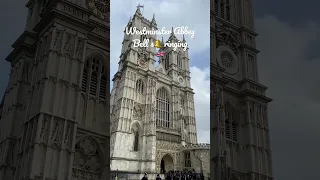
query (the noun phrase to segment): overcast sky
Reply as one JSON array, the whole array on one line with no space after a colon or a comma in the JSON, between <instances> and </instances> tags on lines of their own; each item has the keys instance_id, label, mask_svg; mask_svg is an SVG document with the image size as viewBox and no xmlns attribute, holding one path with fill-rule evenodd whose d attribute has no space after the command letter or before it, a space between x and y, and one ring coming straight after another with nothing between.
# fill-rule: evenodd
<instances>
[{"instance_id":1,"label":"overcast sky","mask_svg":"<svg viewBox=\"0 0 320 180\"><path fill-rule=\"evenodd\" d=\"M319 179L320 175L320 121L319 108L320 98L319 94L320 88L320 81L317 75L320 67L320 42L319 35L320 23L319 2L315 0L270 0L266 1L260 0L255 0L254 8L257 34L258 32L257 45L260 52L258 56L260 82L269 87L267 95L275 100L269 106L271 143L273 152L274 178L280 180L304 180ZM205 36L208 32L199 33L208 26L204 23L202 28L194 24L208 22L208 18L202 14L208 11L206 7L197 1L190 6L189 1L184 1L183 8L179 10L179 6L173 10L169 11L170 7L165 5L165 1L159 0L146 3L142 1L130 3L129 0L122 5L118 4L125 1L117 1L114 5L112 0L111 12L121 15L112 25L116 29L110 33L118 36L110 38L115 44L111 44L111 62L117 61L120 54L119 50L123 36L123 26L134 12L136 4L140 3L145 5L144 15L151 20L154 11L158 25L171 27L187 24L196 28L195 40L186 40L194 47L190 49L192 72L193 87L199 100L196 106L197 114L197 121L199 141L205 140L206 133L201 135L199 129L204 129L206 117L199 117L199 107L205 107L206 101L201 102L200 97L204 97L209 93L204 87L208 87L208 63L209 49L205 39L199 48L196 40ZM10 46L23 31L27 11L24 5L25 0L14 0L6 1L2 0L0 4L0 19L1 23L0 34L0 84L0 93L3 94L7 84L10 65L4 60L11 50ZM203 84L195 84L196 78L203 80ZM168 17L177 11L176 16ZM111 63L112 70L117 66ZM201 0L205 4L208 0ZM112 40L117 38L119 41ZM180 0L171 0L175 2Z\"/></svg>"}]
</instances>

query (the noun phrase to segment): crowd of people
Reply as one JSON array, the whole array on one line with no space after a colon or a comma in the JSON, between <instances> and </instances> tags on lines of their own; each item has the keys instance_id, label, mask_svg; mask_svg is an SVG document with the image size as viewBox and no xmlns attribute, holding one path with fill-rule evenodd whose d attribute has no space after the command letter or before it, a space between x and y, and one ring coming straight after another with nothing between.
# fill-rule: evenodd
<instances>
[{"instance_id":1,"label":"crowd of people","mask_svg":"<svg viewBox=\"0 0 320 180\"><path fill-rule=\"evenodd\" d=\"M188 170L186 169L182 171L169 171L165 173L164 172L165 180L205 180L203 174L201 173L196 173L195 170ZM145 175L142 179L143 180L148 180L148 177L146 172ZM156 180L162 180L159 174L158 173Z\"/></svg>"},{"instance_id":2,"label":"crowd of people","mask_svg":"<svg viewBox=\"0 0 320 180\"><path fill-rule=\"evenodd\" d=\"M204 177L202 173L196 173L195 170L189 170L185 169L182 171L170 171L166 173L165 174L165 179L168 180L204 180Z\"/></svg>"}]
</instances>

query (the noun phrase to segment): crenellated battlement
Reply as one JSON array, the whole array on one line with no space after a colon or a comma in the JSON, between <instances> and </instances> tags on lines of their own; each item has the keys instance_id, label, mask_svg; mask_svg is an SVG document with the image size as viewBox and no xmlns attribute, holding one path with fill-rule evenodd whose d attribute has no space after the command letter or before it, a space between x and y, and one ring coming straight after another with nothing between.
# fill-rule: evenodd
<instances>
[{"instance_id":1,"label":"crenellated battlement","mask_svg":"<svg viewBox=\"0 0 320 180\"><path fill-rule=\"evenodd\" d=\"M198 143L200 144L191 145L187 145L181 149L184 150L193 150L200 149L198 150L203 149L201 150L206 149L210 149L210 144L206 143Z\"/></svg>"}]
</instances>

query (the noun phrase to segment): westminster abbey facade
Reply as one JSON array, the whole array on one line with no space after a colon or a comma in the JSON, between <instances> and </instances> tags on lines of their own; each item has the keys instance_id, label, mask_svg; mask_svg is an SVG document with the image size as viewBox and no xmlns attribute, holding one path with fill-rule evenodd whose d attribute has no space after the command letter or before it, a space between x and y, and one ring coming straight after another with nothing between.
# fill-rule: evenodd
<instances>
[{"instance_id":1,"label":"westminster abbey facade","mask_svg":"<svg viewBox=\"0 0 320 180\"><path fill-rule=\"evenodd\" d=\"M124 36L118 71L114 76L110 107L111 115L111 153L111 171L121 172L128 175L129 179L140 179L145 172L149 173L149 178L155 178L155 174L162 173L174 170L181 170L186 168L193 169L204 172L205 176L209 176L209 144L197 144L196 121L195 116L194 97L194 93L190 83L190 75L188 50L184 51L180 48L175 51L171 48L167 47L160 50L164 52L164 56L160 58L159 63L156 67L156 47L133 47L132 41L136 39L141 39L148 38L151 42L155 42L158 38L154 35L129 35L125 34ZM143 17L138 7L132 19L128 22L127 27L135 27L140 30L145 27L150 29L158 27L154 16L151 21ZM178 41L177 37L172 33L167 41L174 42Z\"/></svg>"}]
</instances>

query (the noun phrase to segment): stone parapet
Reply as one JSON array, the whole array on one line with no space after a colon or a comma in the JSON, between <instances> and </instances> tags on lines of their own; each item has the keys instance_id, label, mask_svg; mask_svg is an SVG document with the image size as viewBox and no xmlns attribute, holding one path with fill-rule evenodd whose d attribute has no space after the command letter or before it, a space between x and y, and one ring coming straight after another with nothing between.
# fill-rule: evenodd
<instances>
[{"instance_id":1,"label":"stone parapet","mask_svg":"<svg viewBox=\"0 0 320 180\"><path fill-rule=\"evenodd\" d=\"M206 150L210 149L210 144L208 143L200 143L198 144L191 145L187 145L183 147L182 146L182 151L191 150L201 150L206 149Z\"/></svg>"}]
</instances>

